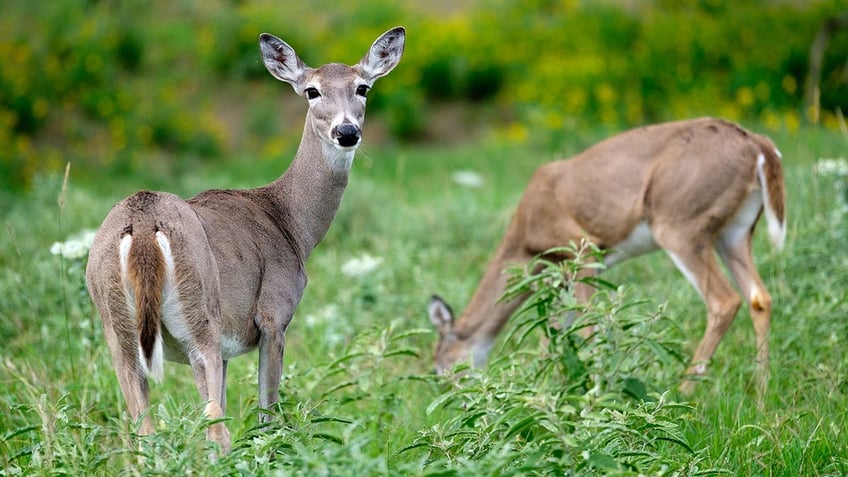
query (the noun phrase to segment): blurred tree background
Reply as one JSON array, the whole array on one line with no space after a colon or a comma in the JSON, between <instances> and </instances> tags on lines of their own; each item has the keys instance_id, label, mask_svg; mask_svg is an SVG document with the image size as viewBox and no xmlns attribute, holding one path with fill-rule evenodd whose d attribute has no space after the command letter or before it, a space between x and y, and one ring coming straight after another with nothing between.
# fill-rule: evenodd
<instances>
[{"instance_id":1,"label":"blurred tree background","mask_svg":"<svg viewBox=\"0 0 848 477\"><path fill-rule=\"evenodd\" d=\"M299 140L305 104L265 72L259 58L258 37L262 31L276 34L292 45L306 63L314 66L331 60L354 64L378 34L397 24L407 27L407 50L399 68L370 96L366 144L384 141L449 143L494 137L506 141L555 141L572 131L602 127L612 132L641 123L706 115L756 122L767 128L793 130L806 120L827 128L845 127L840 117L848 104L848 30L833 30L822 59L820 82L811 108L804 104L804 85L808 75L811 45L825 22L848 10L847 0L430 0L426 2L313 0L305 2L175 0L170 2L73 0L42 2L7 0L0 9L0 186L4 191L24 191L36 175L73 163L77 179L153 171L175 175L207 161L238 161L247 155L267 162L290 156Z\"/></svg>"}]
</instances>

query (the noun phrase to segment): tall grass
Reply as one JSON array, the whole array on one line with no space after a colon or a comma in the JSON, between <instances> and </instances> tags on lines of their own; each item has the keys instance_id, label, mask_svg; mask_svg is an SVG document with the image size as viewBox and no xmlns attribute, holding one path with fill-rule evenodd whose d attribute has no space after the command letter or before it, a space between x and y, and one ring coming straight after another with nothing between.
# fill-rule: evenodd
<instances>
[{"instance_id":1,"label":"tall grass","mask_svg":"<svg viewBox=\"0 0 848 477\"><path fill-rule=\"evenodd\" d=\"M755 369L753 332L744 310L722 341L707 378L688 399L672 391L704 326L705 311L697 294L661 253L636 259L603 273L604 286L580 319L591 320L604 332L588 344L569 331L548 327L546 316L576 306L563 288L544 285L555 278L567 284L579 262L543 267L540 274L519 273L515 283L538 292L527 312L517 315L494 351L491 366L449 381L431 375L434 338L425 314L426 300L435 291L456 303L467 302L533 168L555 156L573 153L601 136L590 132L563 139L560 152L493 142L450 149L366 149L359 155L337 220L306 266L311 281L288 334L285 376L274 421L260 427L257 415L257 367L255 353L230 362L227 423L234 436L233 452L211 463L204 435L207 424L188 367L168 363L165 384L153 387L151 412L158 432L142 439L134 434L139 424L128 420L99 324L83 287L83 258L50 254L51 245L96 226L115 201L138 188L166 188L187 195L204 188L268 182L276 172L243 170L234 178L218 170L200 169L187 178L135 179L105 187L51 176L38 178L31 193L12 199L3 211L0 290L0 475L170 475L190 473L204 475L638 475L844 475L848 470L848 359L842 344L848 333L848 254L848 218L839 205L848 187L839 169L815 167L819 159L844 157L848 141L837 133L806 129L794 134L772 134L784 155L788 190L789 234L786 252L776 253L759 232L754 242L758 267L775 299L772 336L772 381L760 412L752 384ZM455 182L457 171L474 171L476 180ZM64 206L56 204L65 183Z\"/></svg>"}]
</instances>

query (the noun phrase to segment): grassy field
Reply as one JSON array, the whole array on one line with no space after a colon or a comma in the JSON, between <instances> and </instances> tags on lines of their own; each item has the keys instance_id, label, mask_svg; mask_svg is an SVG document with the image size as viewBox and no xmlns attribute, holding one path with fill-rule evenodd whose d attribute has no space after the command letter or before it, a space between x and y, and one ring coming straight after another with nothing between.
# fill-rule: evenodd
<instances>
[{"instance_id":1,"label":"grassy field","mask_svg":"<svg viewBox=\"0 0 848 477\"><path fill-rule=\"evenodd\" d=\"M28 195L3 199L0 263L0 475L522 475L526 474L683 475L846 475L848 471L848 357L843 344L848 333L848 210L848 176L814 168L820 159L845 157L848 138L838 133L802 128L799 132L770 134L783 152L788 191L788 241L782 254L773 250L761 229L754 240L758 267L775 300L771 340L772 378L763 410L758 410L752 382L754 366L753 330L743 309L716 353L709 378L687 399L672 392L685 365L663 353L634 353L629 370L649 391L643 402L612 386L601 393L575 385L567 376L530 372L566 355L542 348L534 334L523 343L504 339L495 350L491 368L453 384L431 376L434 333L426 316L427 299L436 291L461 310L469 298L534 167L556 157L572 154L602 138L601 132L563 136L559 150L481 140L478 145L443 149L367 147L359 151L339 216L307 264L310 283L287 336L286 364L278 418L266 429L257 428L256 353L232 361L228 374L228 426L233 434L233 453L209 462L202 410L189 367L167 363L165 383L151 388L157 435L135 440L99 324L82 282L84 260L51 255L51 244L97 226L115 201L140 188L166 189L187 196L212 187L243 187L265 184L281 173L287 162L253 164L250 157L222 171L204 167L176 176L105 177L85 184L52 176L39 178ZM653 254L612 269L603 277L625 288L597 306L638 326L617 330L623 339L662 344L689 356L703 331L705 312L696 293L663 254ZM622 359L615 347L597 345L576 357L597 376L614 375L612 360ZM462 181L461 171L480 181L478 186Z\"/></svg>"}]
</instances>

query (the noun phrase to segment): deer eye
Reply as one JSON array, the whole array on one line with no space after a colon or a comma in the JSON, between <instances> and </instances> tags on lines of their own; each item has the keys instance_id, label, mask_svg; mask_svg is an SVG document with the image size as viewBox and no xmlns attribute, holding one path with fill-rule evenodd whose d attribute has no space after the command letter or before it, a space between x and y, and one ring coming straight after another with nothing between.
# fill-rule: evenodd
<instances>
[{"instance_id":1,"label":"deer eye","mask_svg":"<svg viewBox=\"0 0 848 477\"><path fill-rule=\"evenodd\" d=\"M304 91L307 98L311 100L317 98L321 96L318 90L314 87L309 87L304 90Z\"/></svg>"},{"instance_id":2,"label":"deer eye","mask_svg":"<svg viewBox=\"0 0 848 477\"><path fill-rule=\"evenodd\" d=\"M362 85L357 86L356 93L358 95L364 97L366 97L368 92L370 88L366 85L362 84Z\"/></svg>"}]
</instances>

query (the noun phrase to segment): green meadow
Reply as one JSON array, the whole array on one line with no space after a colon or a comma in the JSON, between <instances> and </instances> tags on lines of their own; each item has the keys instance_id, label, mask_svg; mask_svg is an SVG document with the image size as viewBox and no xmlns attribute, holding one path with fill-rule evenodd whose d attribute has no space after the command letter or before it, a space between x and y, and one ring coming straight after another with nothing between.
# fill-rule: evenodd
<instances>
[{"instance_id":1,"label":"green meadow","mask_svg":"<svg viewBox=\"0 0 848 477\"><path fill-rule=\"evenodd\" d=\"M818 105L807 109L803 97L809 48L822 22L847 7L844 1L430 2L361 2L176 2L152 6L145 2L9 2L0 19L0 475L250 475L387 476L649 475L848 476L848 299L848 134L844 121L846 32L836 33L824 58ZM226 424L233 435L233 452L210 460L215 448L205 440L206 420L189 366L166 362L164 383L150 386L155 435L140 437L127 415L99 320L83 283L87 238L117 201L140 189L165 190L188 198L206 189L255 187L277 179L294 155L307 106L285 85L274 81L259 64L258 35L265 30L284 38L313 67L327 61L356 62L376 35L395 25L407 26L407 49L399 67L374 85L360 147L338 216L306 264L309 284L287 332L283 382L272 422L259 426L256 351L232 360L228 369ZM585 343L571 330L547 329L547 315L574 304L567 288L549 288L551 280L569 284L582 261L538 269L541 275L515 275L536 290L537 304L508 322L486 368L450 378L433 374L433 348L438 337L426 314L429 297L437 292L459 312L466 306L535 168L548 161L570 156L630 126L702 115L725 117L772 138L782 152L787 192L787 241L783 251L774 250L761 223L754 238L755 262L773 298L770 382L760 406L754 386L754 334L747 310L741 309L692 396L675 390L704 329L706 312L698 294L662 252L633 259L603 273L604 282L585 312L599 327L598 339Z\"/></svg>"},{"instance_id":2,"label":"green meadow","mask_svg":"<svg viewBox=\"0 0 848 477\"><path fill-rule=\"evenodd\" d=\"M54 175L39 178L31 192L13 201L4 216L2 299L1 469L5 475L172 474L434 475L615 474L843 475L848 465L846 356L841 346L847 331L846 171L815 166L845 148L846 138L838 133L806 129L773 135L784 155L789 215L787 247L778 254L760 232L754 238L758 267L775 299L771 339L772 377L763 409L758 409L753 388L754 351L752 327L743 309L720 346L707 379L687 398L673 391L704 326L705 314L700 298L662 253L641 257L606 272L602 277L623 288L594 305L628 326L619 330L630 351L623 357L615 346L588 345L575 358L610 383L601 390L584 389L565 368L541 379L527 370L563 356L539 343L539 329L520 342L517 332L504 333L488 369L455 382L432 376L432 347L436 337L426 316L427 299L436 291L460 309L470 296L535 165L583 146L577 143L561 152L483 142L455 148L364 148L355 161L350 184L337 219L307 264L310 284L289 330L278 419L267 429L257 429L256 353L234 359L228 374L228 423L234 438L233 452L213 463L208 462L202 412L189 367L166 362L166 382L151 389L157 435L138 440L126 413L98 320L83 286L83 260L50 254L52 243L96 226L119 195ZM161 183L127 180L126 189L163 186L187 195L222 184L221 171L209 168ZM646 386L641 399L625 392L620 367L624 360L628 378ZM243 171L226 182L260 185L273 176ZM557 420L530 411L547 400ZM475 187L455 180L457 171L476 174ZM620 435L624 442L593 439L600 431ZM663 423L663 439L653 440L657 422ZM666 352L654 353L648 343L659 343ZM551 431L550 421L569 424Z\"/></svg>"}]
</instances>

